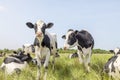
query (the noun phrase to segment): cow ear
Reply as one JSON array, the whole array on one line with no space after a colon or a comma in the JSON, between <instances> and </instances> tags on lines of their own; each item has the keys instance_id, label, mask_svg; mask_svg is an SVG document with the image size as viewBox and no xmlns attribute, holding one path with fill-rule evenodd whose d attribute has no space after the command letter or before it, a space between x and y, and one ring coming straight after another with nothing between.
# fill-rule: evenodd
<instances>
[{"instance_id":1,"label":"cow ear","mask_svg":"<svg viewBox=\"0 0 120 80\"><path fill-rule=\"evenodd\" d=\"M27 22L26 25L30 28L34 28L34 26L31 22Z\"/></svg>"},{"instance_id":2,"label":"cow ear","mask_svg":"<svg viewBox=\"0 0 120 80\"><path fill-rule=\"evenodd\" d=\"M51 23L48 23L46 26L46 28L50 28L55 24Z\"/></svg>"},{"instance_id":3,"label":"cow ear","mask_svg":"<svg viewBox=\"0 0 120 80\"><path fill-rule=\"evenodd\" d=\"M74 33L76 34L80 31L77 30L75 30Z\"/></svg>"},{"instance_id":4,"label":"cow ear","mask_svg":"<svg viewBox=\"0 0 120 80\"><path fill-rule=\"evenodd\" d=\"M61 37L64 39L66 39L66 36L64 35Z\"/></svg>"}]
</instances>

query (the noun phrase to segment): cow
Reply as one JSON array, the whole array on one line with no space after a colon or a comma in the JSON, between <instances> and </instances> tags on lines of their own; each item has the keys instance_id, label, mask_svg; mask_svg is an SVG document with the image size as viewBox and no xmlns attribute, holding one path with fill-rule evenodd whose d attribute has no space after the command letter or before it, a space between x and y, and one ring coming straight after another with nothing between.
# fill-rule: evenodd
<instances>
[{"instance_id":1,"label":"cow","mask_svg":"<svg viewBox=\"0 0 120 80\"><path fill-rule=\"evenodd\" d=\"M16 54L8 55L10 56L5 57L2 64L0 68L3 70L5 70L5 74L6 73L10 75L15 72L20 73L20 71L26 67L27 67L28 64L31 60L32 62L32 56L31 58L30 54L24 54L24 52L22 51L18 51L20 52L16 52Z\"/></svg>"},{"instance_id":2,"label":"cow","mask_svg":"<svg viewBox=\"0 0 120 80\"><path fill-rule=\"evenodd\" d=\"M35 50L34 45L30 44L26 43L28 44L23 44L23 48L22 46L23 50L24 52L25 50L25 54L30 53L35 53Z\"/></svg>"},{"instance_id":3,"label":"cow","mask_svg":"<svg viewBox=\"0 0 120 80\"><path fill-rule=\"evenodd\" d=\"M78 56L77 52L70 54L69 57L70 59L78 57Z\"/></svg>"},{"instance_id":4,"label":"cow","mask_svg":"<svg viewBox=\"0 0 120 80\"><path fill-rule=\"evenodd\" d=\"M120 79L120 75L119 77L120 73L120 49L118 48L116 48L112 51L116 54L114 55L110 58L108 60L105 64L103 70L103 72L107 73L109 76L109 78Z\"/></svg>"},{"instance_id":5,"label":"cow","mask_svg":"<svg viewBox=\"0 0 120 80\"><path fill-rule=\"evenodd\" d=\"M41 60L43 60L44 58L45 61L43 65L45 69L44 80L46 80L48 65L50 58L51 53L53 55L53 59L52 61L53 65L53 69L54 69L55 55L57 52L57 41L55 33L54 36L45 30L51 28L53 26L53 22L52 24L51 22L47 24L43 21L41 20L39 20L34 24L30 22L27 22L26 25L30 28L35 30L35 34L36 36L34 42L35 49L35 53L37 58L37 69L38 67L37 74L37 80L41 79L40 78L40 74L41 76L40 72L41 64Z\"/></svg>"},{"instance_id":6,"label":"cow","mask_svg":"<svg viewBox=\"0 0 120 80\"><path fill-rule=\"evenodd\" d=\"M119 51L120 49L119 47L117 47L113 50L109 50L109 52L114 53L115 56Z\"/></svg>"},{"instance_id":7,"label":"cow","mask_svg":"<svg viewBox=\"0 0 120 80\"><path fill-rule=\"evenodd\" d=\"M83 63L85 68L87 72L90 72L89 66L90 62L91 54L92 54L92 50L94 46L94 40L92 36L88 31L84 30L79 31L77 30L69 29L67 33L65 34L67 35L63 35L62 38L65 39L64 45L64 49L72 48L73 47L77 46L78 55L80 63Z\"/></svg>"}]
</instances>

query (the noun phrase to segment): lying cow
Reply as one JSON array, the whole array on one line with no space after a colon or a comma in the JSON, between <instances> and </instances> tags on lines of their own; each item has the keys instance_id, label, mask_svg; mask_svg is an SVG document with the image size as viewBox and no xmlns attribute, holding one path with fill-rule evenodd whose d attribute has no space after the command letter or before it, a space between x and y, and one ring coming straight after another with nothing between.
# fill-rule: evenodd
<instances>
[{"instance_id":1,"label":"lying cow","mask_svg":"<svg viewBox=\"0 0 120 80\"><path fill-rule=\"evenodd\" d=\"M70 59L78 57L78 56L77 52L70 54L69 57Z\"/></svg>"},{"instance_id":2,"label":"lying cow","mask_svg":"<svg viewBox=\"0 0 120 80\"><path fill-rule=\"evenodd\" d=\"M12 73L20 71L25 68L28 64L28 62L32 60L32 56L31 58L30 54L24 54L24 52L23 51L19 51L16 55L14 54L15 55L10 55L4 59L2 64L0 68L4 70L6 70L4 71L8 74L12 74Z\"/></svg>"},{"instance_id":3,"label":"lying cow","mask_svg":"<svg viewBox=\"0 0 120 80\"><path fill-rule=\"evenodd\" d=\"M45 61L43 65L45 69L45 71L44 80L46 80L47 73L48 65L50 58L50 54L53 54L53 70L54 68L55 55L57 52L57 41L55 33L54 36L45 30L51 28L53 25L53 23L49 23L47 24L41 20L39 20L34 24L30 23L32 22L27 22L26 25L30 28L35 30L35 33L36 37L34 43L35 48L35 52L37 59L37 63L38 67L36 68L38 68L37 75L37 80L41 79L40 78L40 74L41 76L40 72L41 64L41 60L45 59Z\"/></svg>"},{"instance_id":4,"label":"lying cow","mask_svg":"<svg viewBox=\"0 0 120 80\"><path fill-rule=\"evenodd\" d=\"M112 51L114 51L115 55L110 58L105 65L103 71L105 72L111 77L115 79L120 79L120 48L118 51L118 48L116 48Z\"/></svg>"},{"instance_id":5,"label":"lying cow","mask_svg":"<svg viewBox=\"0 0 120 80\"><path fill-rule=\"evenodd\" d=\"M79 30L74 31L73 29L69 29L66 35L63 35L62 38L65 39L64 48L65 49L71 48L77 46L78 50L77 48L78 52L77 51L80 63L83 63L85 67L85 68L87 71L88 73L90 71L89 67L90 61L91 56L93 47L94 45L94 40L90 33L88 31L84 30L78 31Z\"/></svg>"}]
</instances>

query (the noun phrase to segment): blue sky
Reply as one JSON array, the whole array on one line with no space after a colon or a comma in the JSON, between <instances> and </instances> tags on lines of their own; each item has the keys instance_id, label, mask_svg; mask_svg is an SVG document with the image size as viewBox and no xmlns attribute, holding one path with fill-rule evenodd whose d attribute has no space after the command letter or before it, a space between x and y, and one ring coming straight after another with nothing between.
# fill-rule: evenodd
<instances>
[{"instance_id":1,"label":"blue sky","mask_svg":"<svg viewBox=\"0 0 120 80\"><path fill-rule=\"evenodd\" d=\"M119 35L120 31L120 0L33 0L0 0L0 49L8 48L11 49L16 49L22 47L23 44L26 43L33 43L35 35L34 34L34 30L29 29L25 24L27 22L31 22L35 23L36 21L40 19L46 22L46 23L51 22L55 23L54 24L54 26L50 29L46 30L52 33L56 33L57 35L58 45L59 47L63 47L64 40L61 39L61 36L66 33L68 29L72 29L77 30L85 29L89 31L93 36L95 41L95 47L93 48L99 48L109 50L109 49L113 49L116 47L120 47L120 39Z\"/></svg>"}]
</instances>

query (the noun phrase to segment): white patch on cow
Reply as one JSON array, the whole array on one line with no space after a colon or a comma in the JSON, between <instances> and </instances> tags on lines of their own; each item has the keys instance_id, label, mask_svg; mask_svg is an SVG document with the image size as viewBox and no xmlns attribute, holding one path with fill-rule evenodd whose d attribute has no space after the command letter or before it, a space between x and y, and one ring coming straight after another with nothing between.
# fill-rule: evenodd
<instances>
[{"instance_id":1,"label":"white patch on cow","mask_svg":"<svg viewBox=\"0 0 120 80\"><path fill-rule=\"evenodd\" d=\"M79 49L77 53L78 53L78 56L80 64L84 63L83 62L83 55L81 54L83 54Z\"/></svg>"},{"instance_id":2,"label":"white patch on cow","mask_svg":"<svg viewBox=\"0 0 120 80\"><path fill-rule=\"evenodd\" d=\"M26 68L28 64L26 63L28 62L24 62L24 64L14 63L16 62L12 62L7 64L3 63L2 62L1 68L5 68L5 71L6 73L11 75L11 74L15 72L15 69L20 69L21 70L25 68L25 66Z\"/></svg>"},{"instance_id":3,"label":"white patch on cow","mask_svg":"<svg viewBox=\"0 0 120 80\"><path fill-rule=\"evenodd\" d=\"M82 51L78 50L78 55L80 63L84 63L84 65L87 71L89 72L90 71L88 63L89 64L90 63L91 55L92 51L90 46L89 48L82 48Z\"/></svg>"},{"instance_id":4,"label":"white patch on cow","mask_svg":"<svg viewBox=\"0 0 120 80\"><path fill-rule=\"evenodd\" d=\"M31 44L24 44L23 47L24 45L23 50L24 52L25 50L25 54L30 53L32 53L32 49Z\"/></svg>"},{"instance_id":5,"label":"white patch on cow","mask_svg":"<svg viewBox=\"0 0 120 80\"><path fill-rule=\"evenodd\" d=\"M37 36L40 42L41 41L42 41L44 37L43 33L41 29L45 23L41 20L39 20L36 22L37 28L36 36ZM38 36L39 36L40 37L38 37Z\"/></svg>"},{"instance_id":6,"label":"white patch on cow","mask_svg":"<svg viewBox=\"0 0 120 80\"><path fill-rule=\"evenodd\" d=\"M115 56L120 50L120 47L119 49L118 47L114 49Z\"/></svg>"},{"instance_id":7,"label":"white patch on cow","mask_svg":"<svg viewBox=\"0 0 120 80\"><path fill-rule=\"evenodd\" d=\"M38 28L37 32L39 33L40 32L41 33L42 32L41 29L43 27L44 23L42 20L39 20L36 22L37 26L37 30Z\"/></svg>"},{"instance_id":8,"label":"white patch on cow","mask_svg":"<svg viewBox=\"0 0 120 80\"><path fill-rule=\"evenodd\" d=\"M40 20L39 19L36 23L39 28L43 28L42 27L44 23L44 21Z\"/></svg>"},{"instance_id":9,"label":"white patch on cow","mask_svg":"<svg viewBox=\"0 0 120 80\"><path fill-rule=\"evenodd\" d=\"M70 45L68 44L69 34L70 36L73 31L68 31L70 32L67 32L65 41L64 46L64 48L69 49L67 48L72 48L78 45L78 40L72 45Z\"/></svg>"}]
</instances>

